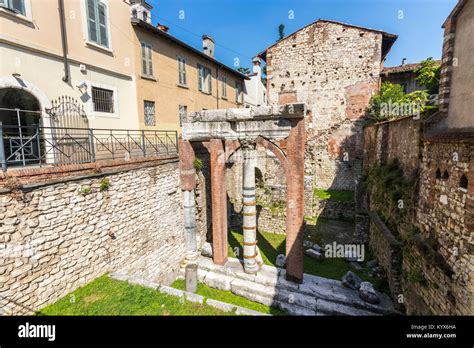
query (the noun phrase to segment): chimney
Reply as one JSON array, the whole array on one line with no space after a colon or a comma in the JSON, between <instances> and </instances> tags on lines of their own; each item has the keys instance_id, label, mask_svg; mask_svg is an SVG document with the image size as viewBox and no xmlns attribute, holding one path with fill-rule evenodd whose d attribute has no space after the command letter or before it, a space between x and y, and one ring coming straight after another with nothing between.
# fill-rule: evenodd
<instances>
[{"instance_id":1,"label":"chimney","mask_svg":"<svg viewBox=\"0 0 474 348\"><path fill-rule=\"evenodd\" d=\"M403 58L402 60L402 64L400 65L404 66L406 64L407 58Z\"/></svg>"},{"instance_id":2,"label":"chimney","mask_svg":"<svg viewBox=\"0 0 474 348\"><path fill-rule=\"evenodd\" d=\"M207 35L203 35L202 37L203 51L205 54L211 57L214 57L215 46L215 42L213 38L212 37Z\"/></svg>"},{"instance_id":3,"label":"chimney","mask_svg":"<svg viewBox=\"0 0 474 348\"><path fill-rule=\"evenodd\" d=\"M169 27L159 23L158 22L157 27L158 29L162 31L167 33L169 29Z\"/></svg>"}]
</instances>

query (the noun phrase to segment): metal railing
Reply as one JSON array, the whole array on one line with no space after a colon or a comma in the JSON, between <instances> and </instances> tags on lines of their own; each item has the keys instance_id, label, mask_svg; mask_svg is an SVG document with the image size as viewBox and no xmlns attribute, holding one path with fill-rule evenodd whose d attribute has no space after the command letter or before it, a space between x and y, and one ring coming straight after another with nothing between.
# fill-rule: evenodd
<instances>
[{"instance_id":1,"label":"metal railing","mask_svg":"<svg viewBox=\"0 0 474 348\"><path fill-rule=\"evenodd\" d=\"M95 162L100 160L121 159L127 160L131 158L170 155L178 154L178 137L176 131L100 129L52 127L33 126L3 125L0 121L0 157L1 167L4 172L9 168L14 167L57 165L78 164Z\"/></svg>"}]
</instances>

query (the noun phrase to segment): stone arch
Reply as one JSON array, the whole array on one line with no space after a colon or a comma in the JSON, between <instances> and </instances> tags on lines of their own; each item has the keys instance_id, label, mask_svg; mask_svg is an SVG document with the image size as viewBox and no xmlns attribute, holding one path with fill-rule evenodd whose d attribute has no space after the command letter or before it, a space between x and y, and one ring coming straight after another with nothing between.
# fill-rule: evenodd
<instances>
[{"instance_id":1,"label":"stone arch","mask_svg":"<svg viewBox=\"0 0 474 348\"><path fill-rule=\"evenodd\" d=\"M52 107L51 101L45 93L38 87L32 83L28 81L22 79L18 77L0 77L0 89L11 88L23 90L29 93L35 97L38 101L40 105L41 117L43 121L43 126L47 127L51 126L50 118L46 110Z\"/></svg>"}]
</instances>

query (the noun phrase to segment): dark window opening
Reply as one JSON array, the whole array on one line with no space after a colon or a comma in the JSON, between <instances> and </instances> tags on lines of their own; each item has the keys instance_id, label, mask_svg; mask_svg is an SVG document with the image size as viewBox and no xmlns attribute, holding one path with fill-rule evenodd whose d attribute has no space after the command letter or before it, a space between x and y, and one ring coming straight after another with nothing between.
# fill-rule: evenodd
<instances>
[{"instance_id":1,"label":"dark window opening","mask_svg":"<svg viewBox=\"0 0 474 348\"><path fill-rule=\"evenodd\" d=\"M436 170L436 179L440 179L441 177L441 172L439 168Z\"/></svg>"},{"instance_id":2,"label":"dark window opening","mask_svg":"<svg viewBox=\"0 0 474 348\"><path fill-rule=\"evenodd\" d=\"M445 170L442 176L442 179L447 180L449 177L448 171L446 170Z\"/></svg>"},{"instance_id":3,"label":"dark window opening","mask_svg":"<svg viewBox=\"0 0 474 348\"><path fill-rule=\"evenodd\" d=\"M469 188L468 187L468 180L466 176L467 175L462 175L461 179L460 180L459 187L465 189Z\"/></svg>"}]
</instances>

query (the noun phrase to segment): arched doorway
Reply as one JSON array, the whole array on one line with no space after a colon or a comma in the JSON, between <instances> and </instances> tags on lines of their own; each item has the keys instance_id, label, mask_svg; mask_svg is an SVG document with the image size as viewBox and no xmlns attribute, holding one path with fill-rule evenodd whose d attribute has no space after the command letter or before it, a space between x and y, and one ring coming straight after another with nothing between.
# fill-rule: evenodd
<instances>
[{"instance_id":1,"label":"arched doorway","mask_svg":"<svg viewBox=\"0 0 474 348\"><path fill-rule=\"evenodd\" d=\"M9 166L25 165L32 164L37 161L40 156L42 144L38 141L35 141L42 121L41 114L41 106L39 101L34 95L23 89L13 88L2 88L0 91L0 120L2 127L2 138L4 150L4 159Z\"/></svg>"}]
</instances>

